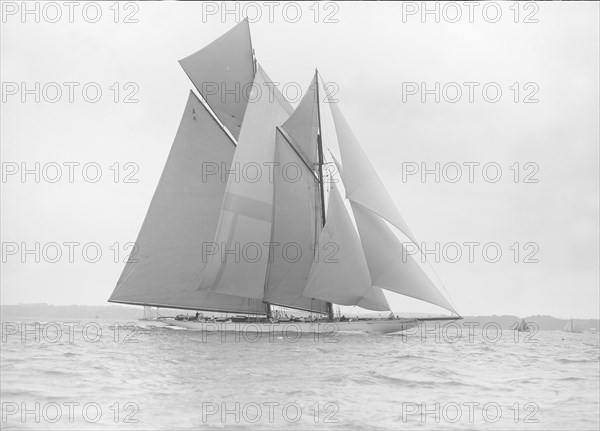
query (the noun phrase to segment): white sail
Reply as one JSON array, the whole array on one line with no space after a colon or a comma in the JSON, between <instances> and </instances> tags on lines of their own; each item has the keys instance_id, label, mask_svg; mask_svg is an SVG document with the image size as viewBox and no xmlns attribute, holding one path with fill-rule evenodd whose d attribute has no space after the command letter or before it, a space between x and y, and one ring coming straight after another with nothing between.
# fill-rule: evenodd
<instances>
[{"instance_id":1,"label":"white sail","mask_svg":"<svg viewBox=\"0 0 600 431\"><path fill-rule=\"evenodd\" d=\"M317 99L317 90L316 85L317 75L315 75L307 91L289 119L282 125L282 129L284 129L291 138L291 142L301 156L314 171L318 163L318 148L317 137L319 126Z\"/></svg>"},{"instance_id":2,"label":"white sail","mask_svg":"<svg viewBox=\"0 0 600 431\"><path fill-rule=\"evenodd\" d=\"M376 214L357 203L351 201L351 206L354 214L372 281L374 285L396 293L415 298L437 305L454 313L458 314L454 308L413 258L383 219Z\"/></svg>"},{"instance_id":3,"label":"white sail","mask_svg":"<svg viewBox=\"0 0 600 431\"><path fill-rule=\"evenodd\" d=\"M254 76L254 63L248 22L246 18L226 33L202 49L180 61L181 65L195 86L222 123L227 127L234 137L238 140Z\"/></svg>"},{"instance_id":4,"label":"white sail","mask_svg":"<svg viewBox=\"0 0 600 431\"><path fill-rule=\"evenodd\" d=\"M288 111L277 93L266 83L271 81L259 65L255 78L255 86L248 105L232 164L233 169L238 171L229 175L214 242L219 251L209 257L204 277L198 289L259 299L263 300L271 238L273 203L273 181L270 174L273 167L275 151L275 128L283 123L289 116Z\"/></svg>"},{"instance_id":5,"label":"white sail","mask_svg":"<svg viewBox=\"0 0 600 431\"><path fill-rule=\"evenodd\" d=\"M358 305L364 308L380 311L389 310L389 306L381 289L372 285L368 267L359 237L335 184L331 182L331 188L326 223L319 239L319 254L312 266L307 285L303 295L343 305Z\"/></svg>"},{"instance_id":6,"label":"white sail","mask_svg":"<svg viewBox=\"0 0 600 431\"><path fill-rule=\"evenodd\" d=\"M221 203L225 192L225 185L218 175L203 176L204 163L208 161L217 166L229 167L235 150L234 144L194 94L190 92L185 111L167 161L136 242L137 247L126 266L109 301L166 307L264 313L263 302L236 296L197 291L196 287L202 271L202 243L212 241L216 230Z\"/></svg>"},{"instance_id":7,"label":"white sail","mask_svg":"<svg viewBox=\"0 0 600 431\"><path fill-rule=\"evenodd\" d=\"M341 174L346 190L346 198L352 202L358 203L382 217L396 227L410 239L414 242L417 242L383 184L354 135L336 103L329 103L335 126L339 148L341 155Z\"/></svg>"},{"instance_id":8,"label":"white sail","mask_svg":"<svg viewBox=\"0 0 600 431\"><path fill-rule=\"evenodd\" d=\"M265 296L265 302L324 313L328 312L325 302L304 297L303 293L313 261L314 249L321 227L320 218L320 199L318 181L313 173L300 158L278 128L276 140L274 186L273 225L273 244L269 268Z\"/></svg>"}]
</instances>

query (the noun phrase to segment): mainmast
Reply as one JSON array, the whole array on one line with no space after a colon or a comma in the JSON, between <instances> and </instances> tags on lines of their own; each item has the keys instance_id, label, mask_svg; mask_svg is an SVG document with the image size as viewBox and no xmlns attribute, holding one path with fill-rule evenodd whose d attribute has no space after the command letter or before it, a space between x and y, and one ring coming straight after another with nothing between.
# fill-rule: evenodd
<instances>
[{"instance_id":1,"label":"mainmast","mask_svg":"<svg viewBox=\"0 0 600 431\"><path fill-rule=\"evenodd\" d=\"M252 46L251 37L250 39L250 47L252 55L253 74L256 76L257 70L257 60L254 49ZM266 317L269 321L272 317L272 312L271 305L268 301L264 301ZM270 247L269 252L269 263L267 266L267 275L269 272L269 268L271 260L272 247ZM267 291L268 276L265 279L265 296ZM271 241L272 239L272 232L271 234Z\"/></svg>"},{"instance_id":2,"label":"mainmast","mask_svg":"<svg viewBox=\"0 0 600 431\"><path fill-rule=\"evenodd\" d=\"M317 135L318 153L319 187L320 191L321 205L322 224L324 228L326 222L325 205L324 182L323 168L324 162L322 139L322 135L320 111L319 80L318 70L316 68L315 73L315 88L316 94L315 94L317 106L318 131ZM327 302L328 319L333 322L333 308L331 302Z\"/></svg>"}]
</instances>

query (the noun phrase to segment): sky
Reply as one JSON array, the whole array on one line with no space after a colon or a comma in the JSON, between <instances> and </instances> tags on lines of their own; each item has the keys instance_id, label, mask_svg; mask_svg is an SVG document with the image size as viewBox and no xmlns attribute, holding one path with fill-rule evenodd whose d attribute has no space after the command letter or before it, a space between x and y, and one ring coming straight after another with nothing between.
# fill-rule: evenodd
<instances>
[{"instance_id":1,"label":"sky","mask_svg":"<svg viewBox=\"0 0 600 431\"><path fill-rule=\"evenodd\" d=\"M301 17L283 3L274 8L271 20L265 3L239 4L237 13L224 14L220 3L152 2L119 5L118 17L108 2L95 23L95 8L80 4L69 19L69 9L59 1L57 10L40 3L39 23L34 13L22 15L21 2L3 2L0 34L2 97L0 137L2 170L1 210L2 262L1 303L105 304L123 268L129 242L135 241L173 140L192 84L177 62L211 42L248 14L256 57L272 79L291 89L294 82L306 89L316 68L337 90L338 104L412 231L428 250L439 244L440 256L431 263L458 310L462 315L505 314L592 318L599 315L599 12L597 3L541 3L537 6L501 4L501 13L480 3L473 11L439 7L439 23L434 13L421 15L421 3L378 2L303 4ZM388 300L396 311L435 312L435 307L396 295ZM438 162L440 177L419 175L423 168L433 170ZM23 168L35 172L38 161L39 180L33 172L22 177ZM93 104L97 87L103 92ZM472 260L467 243L474 243ZM58 165L62 176L54 182ZM463 175L456 181L457 165ZM102 175L93 183L98 167Z\"/></svg>"}]
</instances>

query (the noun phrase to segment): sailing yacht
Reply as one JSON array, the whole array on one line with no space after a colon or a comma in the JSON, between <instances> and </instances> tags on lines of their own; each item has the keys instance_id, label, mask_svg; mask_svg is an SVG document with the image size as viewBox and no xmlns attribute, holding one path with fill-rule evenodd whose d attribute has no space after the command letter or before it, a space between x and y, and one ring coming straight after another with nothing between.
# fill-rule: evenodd
<instances>
[{"instance_id":1,"label":"sailing yacht","mask_svg":"<svg viewBox=\"0 0 600 431\"><path fill-rule=\"evenodd\" d=\"M400 236L416 243L415 238L392 200L317 71L295 110L283 96L254 56L247 18L204 48L179 62L198 92L190 91L184 113L167 161L137 239L138 253L127 263L109 300L116 303L253 316L244 330L272 331L290 324L273 318L272 306L309 312L313 318L293 323L311 332L330 331L333 323L338 330L386 333L408 329L425 320L455 320L461 318L452 304L402 244ZM390 317L383 319L333 319L333 304L358 307L378 312L391 310L383 290L429 302L453 313L443 318L409 319ZM214 321L174 321L170 323L192 329L238 331L240 323L225 319L215 328Z\"/></svg>"},{"instance_id":2,"label":"sailing yacht","mask_svg":"<svg viewBox=\"0 0 600 431\"><path fill-rule=\"evenodd\" d=\"M575 325L574 324L572 317L567 323L564 328L563 330L567 332L574 333L581 333L582 331Z\"/></svg>"},{"instance_id":3,"label":"sailing yacht","mask_svg":"<svg viewBox=\"0 0 600 431\"><path fill-rule=\"evenodd\" d=\"M518 324L516 329L520 332L530 332L531 329L530 328L528 324L525 320L524 317Z\"/></svg>"},{"instance_id":4,"label":"sailing yacht","mask_svg":"<svg viewBox=\"0 0 600 431\"><path fill-rule=\"evenodd\" d=\"M142 311L137 320L142 321L156 321L164 318L160 313L158 307L152 308L154 307L144 306Z\"/></svg>"}]
</instances>

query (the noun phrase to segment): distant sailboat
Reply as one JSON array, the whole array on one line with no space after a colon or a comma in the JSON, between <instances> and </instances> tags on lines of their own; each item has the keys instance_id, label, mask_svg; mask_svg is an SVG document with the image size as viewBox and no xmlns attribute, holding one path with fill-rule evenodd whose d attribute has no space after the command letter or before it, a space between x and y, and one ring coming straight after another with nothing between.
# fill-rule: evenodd
<instances>
[{"instance_id":1,"label":"distant sailboat","mask_svg":"<svg viewBox=\"0 0 600 431\"><path fill-rule=\"evenodd\" d=\"M564 328L564 331L572 333L581 333L582 331L575 325L574 324L572 317L567 323Z\"/></svg>"},{"instance_id":2,"label":"distant sailboat","mask_svg":"<svg viewBox=\"0 0 600 431\"><path fill-rule=\"evenodd\" d=\"M372 332L394 332L412 327L424 320L455 320L461 318L449 300L405 249L392 227L414 242L414 237L355 137L336 103L331 102L324 83L316 71L306 94L294 111L253 56L248 20L244 20L208 46L179 62L202 97L190 92L186 108L160 180L136 242L140 251L135 263L127 263L109 302L252 315L257 325L272 325L276 321L270 312L273 305L310 312L326 322L334 320L332 304L361 307L368 310L389 311L390 307L382 289L437 305L451 312L453 316L437 319L336 319L345 329ZM233 171L247 167L274 166L270 175L259 175L251 180ZM201 322L176 322L186 327L202 329ZM294 181L290 181L286 166L296 168ZM339 174L331 174L325 166L336 166ZM249 245L251 257L239 254ZM331 128L321 127L325 115Z\"/></svg>"},{"instance_id":3,"label":"distant sailboat","mask_svg":"<svg viewBox=\"0 0 600 431\"><path fill-rule=\"evenodd\" d=\"M157 307L144 306L141 314L138 318L139 321L155 321L160 319L163 318L160 314L159 312L159 308Z\"/></svg>"},{"instance_id":4,"label":"distant sailboat","mask_svg":"<svg viewBox=\"0 0 600 431\"><path fill-rule=\"evenodd\" d=\"M525 319L521 319L521 320L517 326L517 331L522 332L530 332L531 329L527 322L526 323Z\"/></svg>"}]
</instances>

